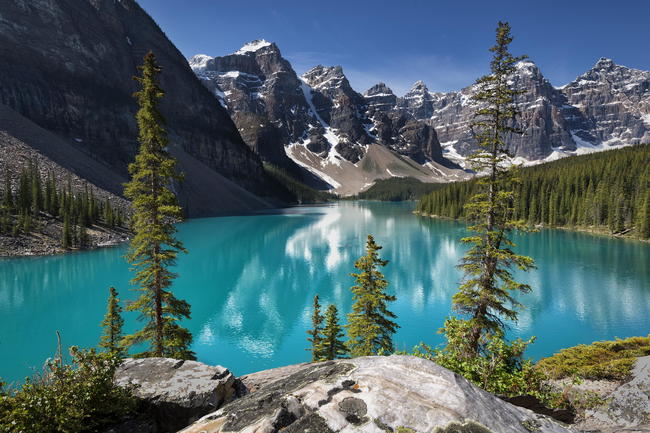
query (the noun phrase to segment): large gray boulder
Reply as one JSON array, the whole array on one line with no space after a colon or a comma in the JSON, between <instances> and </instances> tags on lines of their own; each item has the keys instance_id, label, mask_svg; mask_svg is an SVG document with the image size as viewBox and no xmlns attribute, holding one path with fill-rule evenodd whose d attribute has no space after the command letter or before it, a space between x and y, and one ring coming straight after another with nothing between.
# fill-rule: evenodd
<instances>
[{"instance_id":1,"label":"large gray boulder","mask_svg":"<svg viewBox=\"0 0 650 433\"><path fill-rule=\"evenodd\" d=\"M185 361L166 358L145 358L143 359L126 359L116 372L115 381L119 386L128 387L134 386L134 395L142 401L147 415L154 420L158 431L176 431L208 413L217 409L234 398L236 379L229 370L220 366L211 366L194 361Z\"/></svg>"},{"instance_id":2,"label":"large gray boulder","mask_svg":"<svg viewBox=\"0 0 650 433\"><path fill-rule=\"evenodd\" d=\"M524 433L564 433L568 431L557 422L505 402L473 385L454 373L424 359L407 356L369 357L301 365L283 369L276 374L271 371L248 376L241 379L250 392L184 429L182 433L248 432L271 433L280 431L284 433L301 432L323 433L334 432L385 432Z\"/></svg>"},{"instance_id":3,"label":"large gray boulder","mask_svg":"<svg viewBox=\"0 0 650 433\"><path fill-rule=\"evenodd\" d=\"M650 432L650 356L646 356L637 359L632 375L632 379L621 385L605 396L606 405L586 412L584 421L580 427L586 430L609 432L630 432L637 431Z\"/></svg>"}]
</instances>

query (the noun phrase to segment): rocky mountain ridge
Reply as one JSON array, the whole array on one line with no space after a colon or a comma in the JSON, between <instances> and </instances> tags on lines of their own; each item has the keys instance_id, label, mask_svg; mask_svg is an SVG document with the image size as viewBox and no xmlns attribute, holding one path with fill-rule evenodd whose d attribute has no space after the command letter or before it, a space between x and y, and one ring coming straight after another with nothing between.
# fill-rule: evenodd
<instances>
[{"instance_id":1,"label":"rocky mountain ridge","mask_svg":"<svg viewBox=\"0 0 650 433\"><path fill-rule=\"evenodd\" d=\"M274 43L260 40L249 43L236 53L221 57L198 55L188 60L192 69L228 110L245 140L263 159L285 166L289 165L284 155L326 181L339 193L353 189L336 186L346 183L346 177L338 173L340 165L348 163L356 167L369 157L370 145L380 145L423 172L426 181L450 181L468 176L458 166L465 166L465 159L476 147L470 128L475 108L472 96L476 88L472 85L458 91L442 93L430 92L424 82L418 80L404 96L398 97L382 82L359 94L353 89L340 66L327 67L318 65L299 77ZM567 156L634 144L650 142L650 73L615 64L610 59L600 59L593 68L565 86L557 89L545 78L535 63L527 60L519 63L512 79L515 87L523 91L517 102L521 113L518 125L525 133L508 137L516 162L533 164ZM406 175L388 170L365 178L371 182L377 178Z\"/></svg>"},{"instance_id":2,"label":"rocky mountain ridge","mask_svg":"<svg viewBox=\"0 0 650 433\"><path fill-rule=\"evenodd\" d=\"M192 72L183 56L135 0L7 0L2 2L0 30L0 103L57 137L107 168L114 175L102 180L104 188L121 195L123 178L128 177L127 166L133 160L137 147L136 102L132 95L138 84L130 78L137 74L144 55L151 49L162 68L161 85L165 92L160 108L167 121L171 152L179 159L179 170L189 174L183 183L174 187L189 216L201 216L272 206L254 195L271 196L273 182L266 177L259 157L246 146L229 115L214 99ZM74 169L73 161L61 161L64 168ZM213 200L216 193L221 200Z\"/></svg>"},{"instance_id":3,"label":"rocky mountain ridge","mask_svg":"<svg viewBox=\"0 0 650 433\"><path fill-rule=\"evenodd\" d=\"M371 103L372 99L358 93L353 89L340 66L329 67L318 65L299 77L274 43L258 40L247 44L235 53L220 57L197 55L188 60L191 68L228 111L248 145L267 161L295 171L296 165L304 168L326 182L340 194L354 193L371 185L377 178L397 176L413 176L429 182L454 176L458 178L466 175L460 170L454 170L444 158L434 128L408 113L383 112ZM371 145L380 145L389 151L371 152ZM382 166L380 173L376 168Z\"/></svg>"}]
</instances>

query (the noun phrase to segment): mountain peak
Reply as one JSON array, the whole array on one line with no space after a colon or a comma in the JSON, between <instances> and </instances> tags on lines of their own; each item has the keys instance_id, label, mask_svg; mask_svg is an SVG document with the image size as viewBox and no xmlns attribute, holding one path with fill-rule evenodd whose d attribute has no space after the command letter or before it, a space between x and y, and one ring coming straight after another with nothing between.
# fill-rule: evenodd
<instances>
[{"instance_id":1,"label":"mountain peak","mask_svg":"<svg viewBox=\"0 0 650 433\"><path fill-rule=\"evenodd\" d=\"M385 83L381 82L376 84L367 90L364 94L364 96L387 95L394 95L394 93Z\"/></svg>"},{"instance_id":2,"label":"mountain peak","mask_svg":"<svg viewBox=\"0 0 650 433\"><path fill-rule=\"evenodd\" d=\"M426 85L422 80L417 80L412 86L409 92L410 93L428 93L428 89Z\"/></svg>"},{"instance_id":3,"label":"mountain peak","mask_svg":"<svg viewBox=\"0 0 650 433\"><path fill-rule=\"evenodd\" d=\"M306 72L301 76L308 81L324 79L322 78L326 77L332 79L336 78L341 79L345 78L341 65L333 66L325 66L318 64L320 65L315 66Z\"/></svg>"},{"instance_id":4,"label":"mountain peak","mask_svg":"<svg viewBox=\"0 0 650 433\"><path fill-rule=\"evenodd\" d=\"M250 42L246 44L241 48L233 54L240 55L245 55L256 52L262 48L275 46L276 45L263 39L258 39Z\"/></svg>"},{"instance_id":5,"label":"mountain peak","mask_svg":"<svg viewBox=\"0 0 650 433\"><path fill-rule=\"evenodd\" d=\"M533 61L526 59L527 60L522 60L518 62L517 61L516 67L518 70L527 69L539 69L538 67Z\"/></svg>"},{"instance_id":6,"label":"mountain peak","mask_svg":"<svg viewBox=\"0 0 650 433\"><path fill-rule=\"evenodd\" d=\"M197 72L204 70L207 66L208 62L214 59L214 58L208 55L204 54L197 54L192 57L188 60L189 66L190 64L191 69Z\"/></svg>"},{"instance_id":7,"label":"mountain peak","mask_svg":"<svg viewBox=\"0 0 650 433\"><path fill-rule=\"evenodd\" d=\"M606 70L611 69L615 66L616 66L612 59L601 57L597 62L594 67L594 69Z\"/></svg>"}]
</instances>

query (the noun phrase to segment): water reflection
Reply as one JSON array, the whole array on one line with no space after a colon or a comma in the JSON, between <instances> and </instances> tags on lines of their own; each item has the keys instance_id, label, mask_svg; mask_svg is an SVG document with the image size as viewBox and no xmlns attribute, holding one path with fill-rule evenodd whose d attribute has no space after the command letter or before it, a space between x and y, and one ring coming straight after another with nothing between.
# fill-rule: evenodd
<instances>
[{"instance_id":1,"label":"water reflection","mask_svg":"<svg viewBox=\"0 0 650 433\"><path fill-rule=\"evenodd\" d=\"M366 235L371 232L383 247L382 256L390 261L384 271L398 300L394 305L401 327L396 337L397 348L406 349L423 340L435 345L441 338L434 332L442 325L461 277L456 265L466 249L457 241L466 234L463 224L417 217L411 214L412 204L347 202L326 206L294 208L277 214L192 220L179 226L181 235L190 253L179 259L175 292L192 304L192 320L186 323L195 336L194 350L202 361L226 365L238 374L307 360L305 332L309 325L313 295L319 293L322 303L336 302L343 315L350 310L353 263L363 252ZM520 300L528 306L512 330L513 335L540 337L530 353L539 357L570 345L599 339L646 334L650 329L649 245L561 231L543 231L537 234L517 236L518 251L536 259L538 270L518 276L533 285L533 292ZM0 360L0 375L15 380L55 351L54 329L62 330L64 344L95 345L100 331L98 324L104 312L107 286L112 284L121 289L123 298L134 297L127 289L130 273L122 258L124 247L58 257L0 261L0 351L17 355ZM127 318L127 331L137 326L132 316Z\"/></svg>"}]
</instances>

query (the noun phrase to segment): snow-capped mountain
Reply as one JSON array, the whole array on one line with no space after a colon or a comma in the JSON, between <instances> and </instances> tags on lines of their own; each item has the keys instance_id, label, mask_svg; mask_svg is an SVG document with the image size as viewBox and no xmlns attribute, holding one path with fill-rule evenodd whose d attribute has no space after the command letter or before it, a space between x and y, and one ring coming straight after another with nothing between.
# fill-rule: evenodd
<instances>
[{"instance_id":1,"label":"snow-capped mountain","mask_svg":"<svg viewBox=\"0 0 650 433\"><path fill-rule=\"evenodd\" d=\"M475 88L471 85L459 91L440 93L431 92L421 80L400 98L381 82L361 94L353 89L340 66L329 67L318 65L299 77L274 43L258 40L247 44L235 53L221 57L198 55L190 59L190 66L231 115L244 139L263 159L290 169L296 165L305 168L341 193L357 192L381 177L413 175L427 181L455 180L467 176L460 168L476 146L470 128L476 106L472 98ZM512 152L521 163L532 164L565 156L607 149L616 146L650 142L650 73L617 65L607 59L600 59L592 69L564 87L553 87L532 61L521 61L512 79L515 87L523 91L517 101L521 114L517 125L526 133L507 137ZM392 170L387 159L395 158L396 166L413 168L417 174ZM383 170L370 175L370 167L385 166ZM370 151L378 145L389 153ZM382 164L374 160L381 153Z\"/></svg>"},{"instance_id":2,"label":"snow-capped mountain","mask_svg":"<svg viewBox=\"0 0 650 433\"><path fill-rule=\"evenodd\" d=\"M318 65L299 77L274 43L258 40L247 44L235 53L220 57L197 55L189 60L190 66L230 114L244 139L263 159L296 172L296 167L302 167L326 182L340 193L353 193L369 186L378 178L397 176L414 176L426 181L443 180L449 177L457 178L466 174L461 170L449 168L449 163L442 158L442 151L433 127L407 113L391 113L385 116L370 105L367 98L352 89L340 66L328 67ZM376 150L371 152L371 145L380 145L389 151Z\"/></svg>"},{"instance_id":3,"label":"snow-capped mountain","mask_svg":"<svg viewBox=\"0 0 650 433\"><path fill-rule=\"evenodd\" d=\"M512 78L516 87L524 92L518 97L518 107L521 113L517 126L524 131L524 135L513 135L507 138L513 153L521 163L530 164L556 159L565 156L609 149L613 147L650 142L650 123L648 119L650 111L650 72L637 70L619 65L608 59L600 59L593 68L570 83L561 87L553 87L533 62L524 60L518 64L516 73ZM433 93L433 114L429 119L434 126L443 145L445 156L460 161L476 148L469 128L475 108L471 98L475 86L470 86L457 92Z\"/></svg>"}]
</instances>

